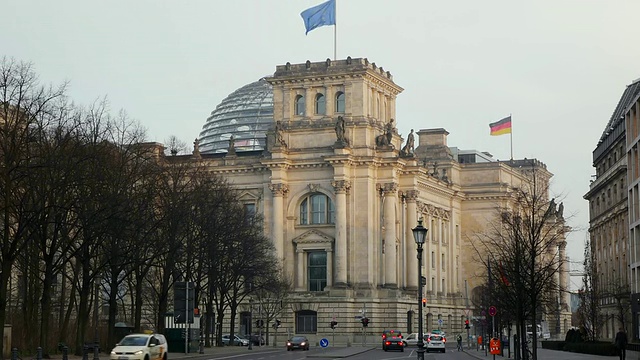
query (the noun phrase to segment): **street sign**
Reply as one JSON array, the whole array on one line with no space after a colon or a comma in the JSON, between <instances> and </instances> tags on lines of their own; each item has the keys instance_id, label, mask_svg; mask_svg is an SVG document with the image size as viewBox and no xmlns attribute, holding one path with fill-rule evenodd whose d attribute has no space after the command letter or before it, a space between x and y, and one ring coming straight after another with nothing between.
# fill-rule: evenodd
<instances>
[{"instance_id":1,"label":"street sign","mask_svg":"<svg viewBox=\"0 0 640 360\"><path fill-rule=\"evenodd\" d=\"M322 338L319 343L322 348L324 348L328 347L329 343L328 339L324 338Z\"/></svg>"},{"instance_id":2,"label":"street sign","mask_svg":"<svg viewBox=\"0 0 640 360\"><path fill-rule=\"evenodd\" d=\"M443 324L443 320L442 319L438 319L438 322L441 326Z\"/></svg>"},{"instance_id":3,"label":"street sign","mask_svg":"<svg viewBox=\"0 0 640 360\"><path fill-rule=\"evenodd\" d=\"M355 318L353 319L358 320L360 320L364 317L360 315L357 315L353 317Z\"/></svg>"},{"instance_id":4,"label":"street sign","mask_svg":"<svg viewBox=\"0 0 640 360\"><path fill-rule=\"evenodd\" d=\"M425 286L427 284L427 280L425 276L421 276L421 282L422 286Z\"/></svg>"},{"instance_id":5,"label":"street sign","mask_svg":"<svg viewBox=\"0 0 640 360\"><path fill-rule=\"evenodd\" d=\"M493 317L494 316L497 314L497 308L494 306L490 306L489 309L489 315Z\"/></svg>"}]
</instances>

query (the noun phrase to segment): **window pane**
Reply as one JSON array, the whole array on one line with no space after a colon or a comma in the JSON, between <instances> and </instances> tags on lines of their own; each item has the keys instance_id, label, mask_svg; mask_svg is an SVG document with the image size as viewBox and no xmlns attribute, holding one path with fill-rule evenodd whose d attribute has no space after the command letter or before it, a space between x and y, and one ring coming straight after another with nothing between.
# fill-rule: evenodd
<instances>
[{"instance_id":1,"label":"window pane","mask_svg":"<svg viewBox=\"0 0 640 360\"><path fill-rule=\"evenodd\" d=\"M313 311L305 310L304 311L300 311L296 313L296 333L317 333L317 313Z\"/></svg>"},{"instance_id":2,"label":"window pane","mask_svg":"<svg viewBox=\"0 0 640 360\"><path fill-rule=\"evenodd\" d=\"M327 257L326 252L315 251L317 252L309 252L308 257L308 281L309 291L323 291L326 286L327 266Z\"/></svg>"},{"instance_id":3,"label":"window pane","mask_svg":"<svg viewBox=\"0 0 640 360\"><path fill-rule=\"evenodd\" d=\"M301 204L300 209L300 224L306 225L307 223L308 225L308 203L306 198Z\"/></svg>"},{"instance_id":4,"label":"window pane","mask_svg":"<svg viewBox=\"0 0 640 360\"><path fill-rule=\"evenodd\" d=\"M316 99L315 110L316 114L325 114L326 110L325 98L323 94L318 94L316 95Z\"/></svg>"},{"instance_id":5,"label":"window pane","mask_svg":"<svg viewBox=\"0 0 640 360\"><path fill-rule=\"evenodd\" d=\"M335 208L333 203L330 198L329 200L328 198L329 210L329 214L328 219L329 217L329 223L334 224L335 224Z\"/></svg>"},{"instance_id":6,"label":"window pane","mask_svg":"<svg viewBox=\"0 0 640 360\"><path fill-rule=\"evenodd\" d=\"M336 98L336 112L344 113L345 111L345 94L341 92L338 92Z\"/></svg>"},{"instance_id":7,"label":"window pane","mask_svg":"<svg viewBox=\"0 0 640 360\"><path fill-rule=\"evenodd\" d=\"M298 95L296 99L295 107L295 111L296 115L305 115L305 100L304 96Z\"/></svg>"},{"instance_id":8,"label":"window pane","mask_svg":"<svg viewBox=\"0 0 640 360\"><path fill-rule=\"evenodd\" d=\"M327 203L326 205L327 197L324 195L313 195L311 198L311 222L314 224L323 224L327 223L326 219L327 211Z\"/></svg>"}]
</instances>

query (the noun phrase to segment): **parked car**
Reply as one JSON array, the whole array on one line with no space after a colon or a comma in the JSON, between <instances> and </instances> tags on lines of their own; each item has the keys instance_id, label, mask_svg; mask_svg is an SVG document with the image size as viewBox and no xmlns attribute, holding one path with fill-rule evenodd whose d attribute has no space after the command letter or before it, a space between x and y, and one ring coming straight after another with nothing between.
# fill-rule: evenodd
<instances>
[{"instance_id":1,"label":"parked car","mask_svg":"<svg viewBox=\"0 0 640 360\"><path fill-rule=\"evenodd\" d=\"M291 351L295 349L309 350L309 340L304 336L294 336L287 341L287 351Z\"/></svg>"},{"instance_id":2,"label":"parked car","mask_svg":"<svg viewBox=\"0 0 640 360\"><path fill-rule=\"evenodd\" d=\"M167 360L168 356L168 345L165 337L161 334L129 334L122 339L112 350L110 354L110 360Z\"/></svg>"},{"instance_id":3,"label":"parked car","mask_svg":"<svg viewBox=\"0 0 640 360\"><path fill-rule=\"evenodd\" d=\"M399 350L403 352L404 352L404 343L403 339L400 334L395 334L393 335L387 336L384 342L384 346L383 347L384 351L393 350ZM401 336L396 336L399 335Z\"/></svg>"},{"instance_id":4,"label":"parked car","mask_svg":"<svg viewBox=\"0 0 640 360\"><path fill-rule=\"evenodd\" d=\"M253 345L259 345L257 346L264 345L266 344L264 337L260 335L256 334L252 334L250 339Z\"/></svg>"},{"instance_id":5,"label":"parked car","mask_svg":"<svg viewBox=\"0 0 640 360\"><path fill-rule=\"evenodd\" d=\"M233 345L240 346L248 346L249 344L249 340L244 338L237 335L234 335ZM222 336L222 341L224 345L231 345L230 336L230 334L225 334L223 335Z\"/></svg>"},{"instance_id":6,"label":"parked car","mask_svg":"<svg viewBox=\"0 0 640 360\"><path fill-rule=\"evenodd\" d=\"M432 351L439 351L443 353L447 352L445 347L446 341L446 337L439 334L435 334L431 333L425 336L426 344L426 350L427 352Z\"/></svg>"},{"instance_id":7,"label":"parked car","mask_svg":"<svg viewBox=\"0 0 640 360\"><path fill-rule=\"evenodd\" d=\"M400 330L388 329L389 330L384 330L382 334L382 349L386 351L387 346L386 345L387 338L393 337L397 337L401 339L402 339L402 333Z\"/></svg>"},{"instance_id":8,"label":"parked car","mask_svg":"<svg viewBox=\"0 0 640 360\"><path fill-rule=\"evenodd\" d=\"M418 341L418 333L412 333L407 336L404 339L405 346L416 346Z\"/></svg>"}]
</instances>

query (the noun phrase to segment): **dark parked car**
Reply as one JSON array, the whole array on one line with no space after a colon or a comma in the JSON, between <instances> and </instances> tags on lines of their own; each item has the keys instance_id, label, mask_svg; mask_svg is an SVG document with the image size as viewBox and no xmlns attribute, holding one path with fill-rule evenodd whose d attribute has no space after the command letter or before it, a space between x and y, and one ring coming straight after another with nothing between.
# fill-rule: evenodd
<instances>
[{"instance_id":1,"label":"dark parked car","mask_svg":"<svg viewBox=\"0 0 640 360\"><path fill-rule=\"evenodd\" d=\"M302 336L295 336L293 337L287 341L287 351L291 351L295 349L309 350L309 341L306 337Z\"/></svg>"},{"instance_id":2,"label":"dark parked car","mask_svg":"<svg viewBox=\"0 0 640 360\"><path fill-rule=\"evenodd\" d=\"M251 337L251 341L253 345L259 345L257 346L264 345L265 345L265 340L263 336L256 334L252 334Z\"/></svg>"},{"instance_id":3,"label":"dark parked car","mask_svg":"<svg viewBox=\"0 0 640 360\"><path fill-rule=\"evenodd\" d=\"M394 336L388 336L385 340L384 345L383 347L384 351L393 350L399 350L403 352L404 352L404 342L402 337Z\"/></svg>"}]
</instances>

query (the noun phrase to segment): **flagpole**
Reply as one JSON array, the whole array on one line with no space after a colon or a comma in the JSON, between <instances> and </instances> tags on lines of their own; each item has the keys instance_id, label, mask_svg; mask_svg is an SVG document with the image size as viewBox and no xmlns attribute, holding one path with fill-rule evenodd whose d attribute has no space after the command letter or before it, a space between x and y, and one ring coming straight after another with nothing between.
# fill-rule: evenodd
<instances>
[{"instance_id":1,"label":"flagpole","mask_svg":"<svg viewBox=\"0 0 640 360\"><path fill-rule=\"evenodd\" d=\"M335 21L334 28L334 61L338 60L337 59L337 2L336 0L335 7L336 7L334 17Z\"/></svg>"},{"instance_id":2,"label":"flagpole","mask_svg":"<svg viewBox=\"0 0 640 360\"><path fill-rule=\"evenodd\" d=\"M513 160L513 124L512 126L513 122L514 121L511 121L510 142L511 158L512 162ZM512 116L511 112L510 115L510 119L512 120Z\"/></svg>"}]
</instances>

